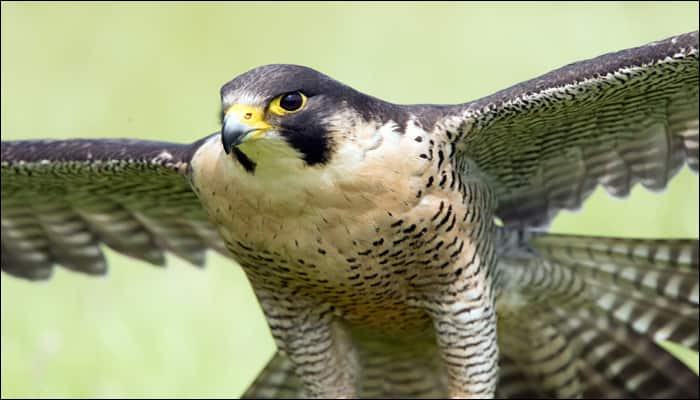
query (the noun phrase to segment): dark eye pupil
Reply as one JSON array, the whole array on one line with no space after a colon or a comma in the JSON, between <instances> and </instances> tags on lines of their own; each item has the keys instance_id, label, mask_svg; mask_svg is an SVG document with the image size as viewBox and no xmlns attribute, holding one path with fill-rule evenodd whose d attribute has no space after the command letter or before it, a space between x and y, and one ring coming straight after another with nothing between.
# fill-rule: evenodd
<instances>
[{"instance_id":1,"label":"dark eye pupil","mask_svg":"<svg viewBox=\"0 0 700 400\"><path fill-rule=\"evenodd\" d=\"M303 99L301 94L297 92L293 92L284 95L280 101L280 106L284 109L288 111L293 111L297 110L301 107L303 103Z\"/></svg>"}]
</instances>

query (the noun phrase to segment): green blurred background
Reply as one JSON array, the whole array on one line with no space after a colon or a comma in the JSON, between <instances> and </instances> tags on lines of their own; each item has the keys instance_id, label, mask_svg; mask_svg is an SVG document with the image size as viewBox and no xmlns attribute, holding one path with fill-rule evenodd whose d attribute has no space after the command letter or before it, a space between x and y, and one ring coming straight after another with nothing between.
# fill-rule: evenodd
<instances>
[{"instance_id":1,"label":"green blurred background","mask_svg":"<svg viewBox=\"0 0 700 400\"><path fill-rule=\"evenodd\" d=\"M316 68L364 92L400 103L453 103L475 99L571 62L698 29L698 3L512 4L242 4L34 4L2 2L2 139L94 137L124 137L189 142L218 129L219 86L252 67L269 63L297 63ZM211 254L203 271L170 256L167 269L158 269L108 251L110 274L104 278L90 278L59 269L48 283L27 283L2 274L1 396L134 397L227 397L239 395L272 354L273 344L255 298L240 269L222 257ZM553 224L556 232L648 237L698 237L698 178L684 170L664 194L651 194L637 188L627 201L613 200L598 190L579 213L562 213Z\"/></svg>"}]
</instances>

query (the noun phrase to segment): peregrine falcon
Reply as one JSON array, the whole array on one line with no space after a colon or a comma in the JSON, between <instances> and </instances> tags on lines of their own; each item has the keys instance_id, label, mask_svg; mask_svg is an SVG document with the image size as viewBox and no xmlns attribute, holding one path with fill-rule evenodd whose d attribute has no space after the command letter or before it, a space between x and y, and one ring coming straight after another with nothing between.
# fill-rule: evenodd
<instances>
[{"instance_id":1,"label":"peregrine falcon","mask_svg":"<svg viewBox=\"0 0 700 400\"><path fill-rule=\"evenodd\" d=\"M545 229L560 209L577 209L599 184L613 196L624 197L637 182L651 190L661 190L684 165L698 171L698 32L693 32L569 65L475 101L454 105L397 105L364 94L309 68L293 65L265 65L240 75L221 87L221 130L190 144L123 139L2 141L2 271L29 280L49 279L54 264L94 276L107 272L100 244L153 264L164 264L164 252L171 252L195 264L203 264L206 249L213 249L240 263L262 307L279 350L246 393L246 397L626 397L698 397L698 377L654 342L665 339L698 350L698 239L631 239L551 234Z\"/></svg>"}]
</instances>

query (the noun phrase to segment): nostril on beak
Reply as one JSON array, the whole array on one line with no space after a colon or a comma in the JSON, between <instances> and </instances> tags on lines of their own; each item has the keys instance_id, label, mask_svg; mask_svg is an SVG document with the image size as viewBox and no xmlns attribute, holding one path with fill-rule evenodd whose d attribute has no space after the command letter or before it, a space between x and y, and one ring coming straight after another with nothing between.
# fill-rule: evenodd
<instances>
[{"instance_id":1,"label":"nostril on beak","mask_svg":"<svg viewBox=\"0 0 700 400\"><path fill-rule=\"evenodd\" d=\"M252 118L252 113L247 113L244 115L244 119L248 120Z\"/></svg>"}]
</instances>

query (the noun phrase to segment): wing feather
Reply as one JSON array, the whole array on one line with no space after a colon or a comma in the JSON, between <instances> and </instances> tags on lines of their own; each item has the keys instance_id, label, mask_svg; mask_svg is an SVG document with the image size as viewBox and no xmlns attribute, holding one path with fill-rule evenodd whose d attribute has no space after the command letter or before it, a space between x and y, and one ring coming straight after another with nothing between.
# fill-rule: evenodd
<instances>
[{"instance_id":1,"label":"wing feather","mask_svg":"<svg viewBox=\"0 0 700 400\"><path fill-rule=\"evenodd\" d=\"M164 265L164 252L169 251L196 265L203 265L205 249L212 248L226 255L225 249L214 227L208 222L206 214L188 181L189 159L206 138L189 145L122 139L91 140L87 139L53 141L47 140L2 142L2 269L10 274L29 279L48 279L54 264L89 274L104 274L107 267L99 244L104 244L121 253L158 265Z\"/></svg>"},{"instance_id":2,"label":"wing feather","mask_svg":"<svg viewBox=\"0 0 700 400\"><path fill-rule=\"evenodd\" d=\"M613 196L626 196L637 182L651 190L662 190L685 163L694 171L698 171L698 32L692 32L643 46L608 54L589 60L572 64L457 108L447 116L462 122L457 137L460 156L472 160L484 174L495 192L498 200L497 214L506 223L522 226L546 226L560 209L577 209L597 186L601 185Z\"/></svg>"}]
</instances>

